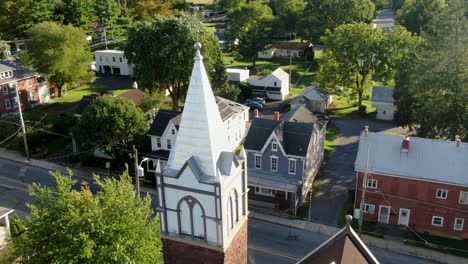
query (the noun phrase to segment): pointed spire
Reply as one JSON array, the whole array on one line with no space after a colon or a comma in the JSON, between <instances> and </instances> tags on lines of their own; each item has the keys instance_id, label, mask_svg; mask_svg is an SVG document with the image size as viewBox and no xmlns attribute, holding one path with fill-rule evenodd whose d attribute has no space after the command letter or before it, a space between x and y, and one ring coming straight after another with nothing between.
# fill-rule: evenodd
<instances>
[{"instance_id":1,"label":"pointed spire","mask_svg":"<svg viewBox=\"0 0 468 264\"><path fill-rule=\"evenodd\" d=\"M228 142L226 129L222 121L219 111L203 62L203 57L200 51L202 45L197 41L194 46L196 50L195 58L191 77L183 112L178 135L173 149L170 154L168 162L168 168L178 170L184 165L187 160L193 156L204 174L215 176L217 175L217 161L222 151L230 151Z\"/></svg>"}]
</instances>

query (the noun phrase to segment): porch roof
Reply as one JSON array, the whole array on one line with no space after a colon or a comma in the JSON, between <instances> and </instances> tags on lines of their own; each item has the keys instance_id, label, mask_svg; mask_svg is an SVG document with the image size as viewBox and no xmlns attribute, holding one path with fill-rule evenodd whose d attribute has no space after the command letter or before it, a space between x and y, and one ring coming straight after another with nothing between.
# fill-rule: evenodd
<instances>
[{"instance_id":1,"label":"porch roof","mask_svg":"<svg viewBox=\"0 0 468 264\"><path fill-rule=\"evenodd\" d=\"M290 192L296 192L296 191L300 185L298 180L293 178L285 177L277 175L264 172L254 172L248 171L248 185L254 185L272 189L285 191Z\"/></svg>"}]
</instances>

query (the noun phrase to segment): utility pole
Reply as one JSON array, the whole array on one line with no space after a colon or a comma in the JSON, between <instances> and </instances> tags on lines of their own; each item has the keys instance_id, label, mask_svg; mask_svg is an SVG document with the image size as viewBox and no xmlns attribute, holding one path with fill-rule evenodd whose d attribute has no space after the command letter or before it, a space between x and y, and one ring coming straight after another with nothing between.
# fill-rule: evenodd
<instances>
[{"instance_id":1,"label":"utility pole","mask_svg":"<svg viewBox=\"0 0 468 264\"><path fill-rule=\"evenodd\" d=\"M135 188L137 193L137 197L140 197L140 192L139 175L139 171L138 156L138 152L135 146L136 145L133 145L134 157L135 175Z\"/></svg>"},{"instance_id":2,"label":"utility pole","mask_svg":"<svg viewBox=\"0 0 468 264\"><path fill-rule=\"evenodd\" d=\"M16 95L18 110L22 131L24 143L25 150L25 154L28 161L30 160L28 146L27 140L26 131L24 123L24 119L23 119L21 103L19 94L20 92L18 84L18 82L16 82Z\"/></svg>"},{"instance_id":3,"label":"utility pole","mask_svg":"<svg viewBox=\"0 0 468 264\"><path fill-rule=\"evenodd\" d=\"M367 151L367 155L366 166L364 175L363 180L363 186L361 199L360 210L359 225L358 234L361 238L363 219L365 203L365 196L367 184L368 168L370 153L370 145L368 142Z\"/></svg>"},{"instance_id":4,"label":"utility pole","mask_svg":"<svg viewBox=\"0 0 468 264\"><path fill-rule=\"evenodd\" d=\"M107 38L106 29L104 26L104 31L105 45L105 49L108 50L107 42Z\"/></svg>"}]
</instances>

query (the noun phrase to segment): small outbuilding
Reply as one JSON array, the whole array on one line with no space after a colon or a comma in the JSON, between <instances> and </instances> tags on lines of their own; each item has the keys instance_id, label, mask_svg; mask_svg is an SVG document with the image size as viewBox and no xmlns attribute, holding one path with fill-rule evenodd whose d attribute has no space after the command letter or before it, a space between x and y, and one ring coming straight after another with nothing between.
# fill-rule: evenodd
<instances>
[{"instance_id":1,"label":"small outbuilding","mask_svg":"<svg viewBox=\"0 0 468 264\"><path fill-rule=\"evenodd\" d=\"M238 69L232 68L228 68L226 69L228 76L228 81L233 83L244 82L249 78L250 72L249 70L245 69Z\"/></svg>"},{"instance_id":2,"label":"small outbuilding","mask_svg":"<svg viewBox=\"0 0 468 264\"><path fill-rule=\"evenodd\" d=\"M258 76L254 75L249 77L246 81L252 88L253 94L260 95L264 95L267 99L274 100L282 100L288 96L289 92L289 74L280 68L278 68L267 76Z\"/></svg>"},{"instance_id":3,"label":"small outbuilding","mask_svg":"<svg viewBox=\"0 0 468 264\"><path fill-rule=\"evenodd\" d=\"M396 108L394 104L394 100L393 96L394 88L390 87L374 86L373 88L371 102L372 100L372 106L377 109L377 119L384 120L394 120L394 115Z\"/></svg>"},{"instance_id":4,"label":"small outbuilding","mask_svg":"<svg viewBox=\"0 0 468 264\"><path fill-rule=\"evenodd\" d=\"M309 86L304 89L299 95L291 100L290 104L292 109L294 109L301 106L301 105L305 105L310 111L314 112L325 113L332 101L332 95L323 89L319 87L315 86Z\"/></svg>"}]
</instances>

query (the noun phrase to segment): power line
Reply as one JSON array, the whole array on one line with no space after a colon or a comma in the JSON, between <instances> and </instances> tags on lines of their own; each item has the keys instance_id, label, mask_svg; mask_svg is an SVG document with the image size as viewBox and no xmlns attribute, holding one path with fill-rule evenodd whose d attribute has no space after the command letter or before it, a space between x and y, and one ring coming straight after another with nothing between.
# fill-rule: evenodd
<instances>
[{"instance_id":1,"label":"power line","mask_svg":"<svg viewBox=\"0 0 468 264\"><path fill-rule=\"evenodd\" d=\"M1 142L0 141L0 145L7 141L16 135L20 132L21 128L18 129L18 130L8 137Z\"/></svg>"}]
</instances>

